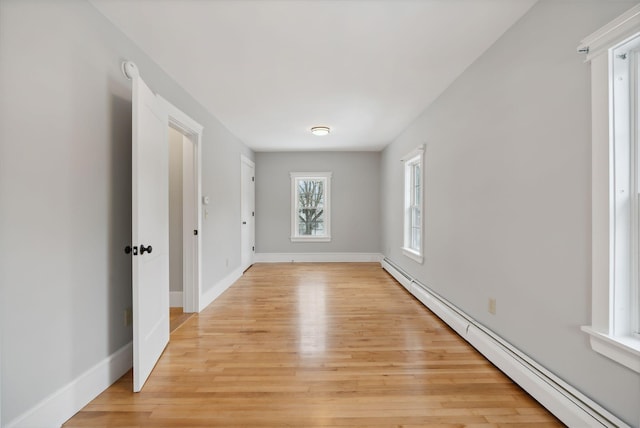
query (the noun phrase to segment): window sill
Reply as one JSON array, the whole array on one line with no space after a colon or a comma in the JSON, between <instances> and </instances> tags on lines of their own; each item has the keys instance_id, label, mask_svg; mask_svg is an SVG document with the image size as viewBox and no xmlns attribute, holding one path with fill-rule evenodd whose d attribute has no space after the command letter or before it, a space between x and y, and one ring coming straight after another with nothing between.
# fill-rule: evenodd
<instances>
[{"instance_id":1,"label":"window sill","mask_svg":"<svg viewBox=\"0 0 640 428\"><path fill-rule=\"evenodd\" d=\"M330 236L325 236L313 237L309 236L305 237L299 236L293 236L290 238L292 243L293 242L328 242L332 241Z\"/></svg>"},{"instance_id":2,"label":"window sill","mask_svg":"<svg viewBox=\"0 0 640 428\"><path fill-rule=\"evenodd\" d=\"M423 263L423 259L422 255L411 249L404 247L402 249L403 254L408 257L421 264Z\"/></svg>"},{"instance_id":3,"label":"window sill","mask_svg":"<svg viewBox=\"0 0 640 428\"><path fill-rule=\"evenodd\" d=\"M590 326L584 326L580 329L590 335L590 341L592 349L597 352L627 367L636 372L640 373L640 339L631 336L619 337L613 336L596 331Z\"/></svg>"}]
</instances>

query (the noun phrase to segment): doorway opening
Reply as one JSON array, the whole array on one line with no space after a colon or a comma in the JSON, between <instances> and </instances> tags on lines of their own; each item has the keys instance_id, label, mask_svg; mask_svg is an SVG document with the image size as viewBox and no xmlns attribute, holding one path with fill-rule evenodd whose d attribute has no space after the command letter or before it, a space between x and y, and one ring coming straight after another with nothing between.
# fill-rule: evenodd
<instances>
[{"instance_id":1,"label":"doorway opening","mask_svg":"<svg viewBox=\"0 0 640 428\"><path fill-rule=\"evenodd\" d=\"M167 102L169 121L168 139L169 143L169 260L170 308L181 308L184 314L199 312L201 270L200 269L201 240L200 236L202 224L200 209L201 190L200 185L200 143L202 127L176 108ZM175 316L177 311L172 309L174 324L185 321L187 317Z\"/></svg>"},{"instance_id":2,"label":"doorway opening","mask_svg":"<svg viewBox=\"0 0 640 428\"><path fill-rule=\"evenodd\" d=\"M189 280L186 276L186 267L190 265L190 252L185 248L194 238L193 232L187 233L191 225L191 212L194 184L193 175L188 172L193 170L193 142L179 130L169 126L168 134L169 146L169 243L170 331L174 330L190 316L184 310L184 291L185 283Z\"/></svg>"}]
</instances>

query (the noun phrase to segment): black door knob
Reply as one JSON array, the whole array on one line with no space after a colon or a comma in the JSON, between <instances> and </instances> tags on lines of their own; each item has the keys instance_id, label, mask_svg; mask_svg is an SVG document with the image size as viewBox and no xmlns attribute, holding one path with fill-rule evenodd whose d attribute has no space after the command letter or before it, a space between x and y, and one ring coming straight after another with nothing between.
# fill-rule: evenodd
<instances>
[{"instance_id":1,"label":"black door knob","mask_svg":"<svg viewBox=\"0 0 640 428\"><path fill-rule=\"evenodd\" d=\"M140 253L142 256L145 252L152 253L152 246L150 245L146 247L144 245L140 245Z\"/></svg>"}]
</instances>

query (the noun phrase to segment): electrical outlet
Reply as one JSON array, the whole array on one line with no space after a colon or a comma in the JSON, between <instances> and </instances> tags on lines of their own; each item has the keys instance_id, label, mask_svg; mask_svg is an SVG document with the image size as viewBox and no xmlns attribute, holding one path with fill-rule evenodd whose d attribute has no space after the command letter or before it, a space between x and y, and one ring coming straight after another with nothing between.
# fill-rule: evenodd
<instances>
[{"instance_id":1,"label":"electrical outlet","mask_svg":"<svg viewBox=\"0 0 640 428\"><path fill-rule=\"evenodd\" d=\"M488 312L491 314L495 315L496 313L496 300L495 298L491 298L489 299L488 308Z\"/></svg>"},{"instance_id":2,"label":"electrical outlet","mask_svg":"<svg viewBox=\"0 0 640 428\"><path fill-rule=\"evenodd\" d=\"M132 308L130 307L128 308L126 308L124 312L124 325L127 326L131 326L132 324Z\"/></svg>"}]
</instances>

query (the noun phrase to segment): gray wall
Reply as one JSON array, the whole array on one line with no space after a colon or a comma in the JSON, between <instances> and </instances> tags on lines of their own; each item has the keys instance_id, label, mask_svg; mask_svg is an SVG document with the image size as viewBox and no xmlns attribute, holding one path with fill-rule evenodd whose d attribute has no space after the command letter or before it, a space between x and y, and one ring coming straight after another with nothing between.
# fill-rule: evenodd
<instances>
[{"instance_id":1,"label":"gray wall","mask_svg":"<svg viewBox=\"0 0 640 428\"><path fill-rule=\"evenodd\" d=\"M400 137L384 150L382 158L382 195L383 253L524 352L635 427L640 419L640 375L592 351L580 326L590 324L591 303L590 180L590 68L575 51L580 40L632 6L635 2L587 1L544 1L539 2L438 98ZM402 255L402 165L399 158L421 143L426 143L425 200L425 261L422 266ZM488 298L497 298L497 315L488 314Z\"/></svg>"},{"instance_id":2,"label":"gray wall","mask_svg":"<svg viewBox=\"0 0 640 428\"><path fill-rule=\"evenodd\" d=\"M175 129L169 127L169 255L170 291L183 291L183 178L183 135Z\"/></svg>"},{"instance_id":3,"label":"gray wall","mask_svg":"<svg viewBox=\"0 0 640 428\"><path fill-rule=\"evenodd\" d=\"M380 152L290 152L282 153L262 152L256 154L256 253L351 252L380 253L380 207L379 203L380 165ZM294 243L290 242L291 228L291 189L290 172L324 172L329 170L333 173L331 187L331 243Z\"/></svg>"},{"instance_id":4,"label":"gray wall","mask_svg":"<svg viewBox=\"0 0 640 428\"><path fill-rule=\"evenodd\" d=\"M135 61L148 85L205 127L202 155L203 194L211 196L210 215L203 225L203 292L240 266L240 152L252 158L253 154L199 104L86 1L2 0L0 4L0 205L0 282L3 295L0 303L1 349L2 426L9 422L132 340L131 328L123 325L123 312L131 303L131 260L122 250L130 242L131 226L131 83L121 74L120 65L124 58Z\"/></svg>"}]
</instances>

